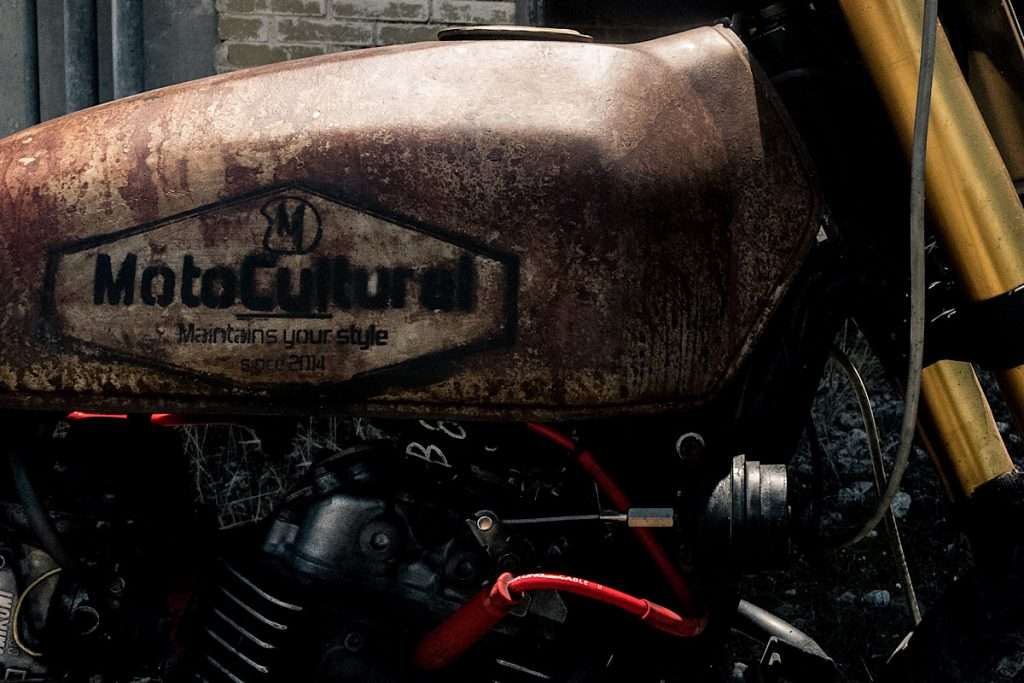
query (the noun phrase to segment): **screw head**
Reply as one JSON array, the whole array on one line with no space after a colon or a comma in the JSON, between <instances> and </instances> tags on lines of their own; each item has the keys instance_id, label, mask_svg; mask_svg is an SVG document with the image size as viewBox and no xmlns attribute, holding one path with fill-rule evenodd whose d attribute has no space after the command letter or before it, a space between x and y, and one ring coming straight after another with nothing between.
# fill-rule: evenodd
<instances>
[{"instance_id":1,"label":"screw head","mask_svg":"<svg viewBox=\"0 0 1024 683\"><path fill-rule=\"evenodd\" d=\"M371 536L370 541L371 548L378 551L382 551L386 550L391 546L392 540L390 535L384 531L377 531Z\"/></svg>"},{"instance_id":2,"label":"screw head","mask_svg":"<svg viewBox=\"0 0 1024 683\"><path fill-rule=\"evenodd\" d=\"M94 608L88 605L80 605L73 609L71 615L71 621L72 627L79 635L84 636L92 635L99 629L101 619L98 611Z\"/></svg>"},{"instance_id":3,"label":"screw head","mask_svg":"<svg viewBox=\"0 0 1024 683\"><path fill-rule=\"evenodd\" d=\"M343 646L348 650L352 652L357 652L363 649L365 645L365 639L360 633L353 631L346 635L343 642Z\"/></svg>"},{"instance_id":4,"label":"screw head","mask_svg":"<svg viewBox=\"0 0 1024 683\"><path fill-rule=\"evenodd\" d=\"M515 572L519 570L520 566L520 559L515 553L507 553L498 558L497 565L500 571L506 571Z\"/></svg>"},{"instance_id":5,"label":"screw head","mask_svg":"<svg viewBox=\"0 0 1024 683\"><path fill-rule=\"evenodd\" d=\"M685 462L699 455L706 446L705 440L702 435L696 432L687 432L678 437L675 444L675 451L678 457Z\"/></svg>"},{"instance_id":6,"label":"screw head","mask_svg":"<svg viewBox=\"0 0 1024 683\"><path fill-rule=\"evenodd\" d=\"M456 578L464 580L473 577L476 572L476 566L470 559L463 559L455 566L455 574Z\"/></svg>"}]
</instances>

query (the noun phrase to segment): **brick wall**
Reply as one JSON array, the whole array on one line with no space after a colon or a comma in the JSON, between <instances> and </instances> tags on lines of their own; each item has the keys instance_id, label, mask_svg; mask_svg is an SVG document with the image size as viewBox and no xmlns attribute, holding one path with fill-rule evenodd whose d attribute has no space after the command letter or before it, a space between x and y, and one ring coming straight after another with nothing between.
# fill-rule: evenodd
<instances>
[{"instance_id":1,"label":"brick wall","mask_svg":"<svg viewBox=\"0 0 1024 683\"><path fill-rule=\"evenodd\" d=\"M513 24L516 18L516 2L504 0L217 0L218 30L221 43L218 49L217 70L222 72L290 59L371 46L433 40L438 30L449 26L480 24Z\"/></svg>"},{"instance_id":2,"label":"brick wall","mask_svg":"<svg viewBox=\"0 0 1024 683\"><path fill-rule=\"evenodd\" d=\"M674 0L644 0L640 2L625 2L621 0L543 0L543 15L539 20L546 25L573 28L593 36L598 43L624 43L641 41L678 32L700 25L706 25L729 16L737 3L733 0L703 0L697 3Z\"/></svg>"}]
</instances>

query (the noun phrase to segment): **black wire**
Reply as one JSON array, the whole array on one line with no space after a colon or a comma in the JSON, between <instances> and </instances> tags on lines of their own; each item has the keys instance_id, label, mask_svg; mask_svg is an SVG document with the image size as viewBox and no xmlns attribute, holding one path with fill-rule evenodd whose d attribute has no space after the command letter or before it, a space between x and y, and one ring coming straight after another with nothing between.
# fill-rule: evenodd
<instances>
[{"instance_id":1,"label":"black wire","mask_svg":"<svg viewBox=\"0 0 1024 683\"><path fill-rule=\"evenodd\" d=\"M845 373L857 397L858 408L863 421L869 445L869 449L876 489L881 496L886 485L886 477L879 434L869 394L858 369L845 352L835 346L832 350L832 359L839 364ZM921 621L921 613L908 563L900 536L899 526L891 505L886 511L885 521L888 540L899 572L913 622L917 626Z\"/></svg>"},{"instance_id":2,"label":"black wire","mask_svg":"<svg viewBox=\"0 0 1024 683\"><path fill-rule=\"evenodd\" d=\"M803 518L807 529L811 530L815 541L821 533L824 493L824 482L825 466L828 456L822 444L812 416L808 415L805 431L809 450L811 456L812 474L812 485L810 495L810 500L803 512Z\"/></svg>"}]
</instances>

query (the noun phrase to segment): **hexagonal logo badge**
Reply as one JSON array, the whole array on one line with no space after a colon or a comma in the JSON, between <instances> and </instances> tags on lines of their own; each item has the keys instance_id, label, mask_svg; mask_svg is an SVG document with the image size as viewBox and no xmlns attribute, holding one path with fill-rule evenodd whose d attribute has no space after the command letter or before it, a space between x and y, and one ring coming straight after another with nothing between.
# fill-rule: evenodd
<instances>
[{"instance_id":1,"label":"hexagonal logo badge","mask_svg":"<svg viewBox=\"0 0 1024 683\"><path fill-rule=\"evenodd\" d=\"M179 216L66 245L50 254L45 306L52 330L62 337L141 363L227 381L263 385L337 384L382 371L407 369L445 357L510 343L516 330L517 259L426 227L382 216L294 184L199 208Z\"/></svg>"}]
</instances>

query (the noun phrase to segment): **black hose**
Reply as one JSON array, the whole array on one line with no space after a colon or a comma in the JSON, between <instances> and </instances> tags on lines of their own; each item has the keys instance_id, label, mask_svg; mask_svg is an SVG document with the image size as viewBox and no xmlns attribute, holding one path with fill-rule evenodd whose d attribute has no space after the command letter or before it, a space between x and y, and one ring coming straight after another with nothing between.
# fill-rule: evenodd
<instances>
[{"instance_id":1,"label":"black hose","mask_svg":"<svg viewBox=\"0 0 1024 683\"><path fill-rule=\"evenodd\" d=\"M9 451L8 459L17 497L24 509L28 524L40 547L62 568L71 569L75 564L65 548L28 475L27 456L21 448L14 448Z\"/></svg>"},{"instance_id":2,"label":"black hose","mask_svg":"<svg viewBox=\"0 0 1024 683\"><path fill-rule=\"evenodd\" d=\"M824 495L824 468L828 457L824 447L821 442L813 416L808 415L805 432L811 457L812 471L812 489L809 497L810 501L806 509L807 514L804 520L814 539L821 534L822 511Z\"/></svg>"}]
</instances>

